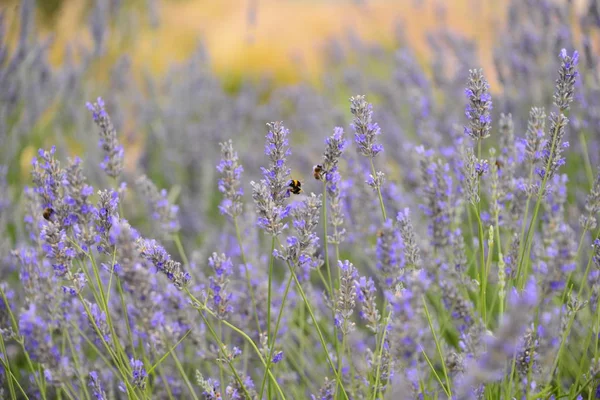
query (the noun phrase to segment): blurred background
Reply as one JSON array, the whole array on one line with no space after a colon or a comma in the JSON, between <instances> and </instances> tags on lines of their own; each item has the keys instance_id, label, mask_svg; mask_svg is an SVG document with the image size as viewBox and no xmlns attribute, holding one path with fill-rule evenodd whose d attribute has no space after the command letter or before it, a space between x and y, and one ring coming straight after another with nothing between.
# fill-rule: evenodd
<instances>
[{"instance_id":1,"label":"blurred background","mask_svg":"<svg viewBox=\"0 0 600 400\"><path fill-rule=\"evenodd\" d=\"M404 36L421 55L427 55L426 34L442 27L456 29L467 37L476 41L484 59L490 62L490 45L505 19L507 0L402 0L398 1L382 0L36 0L36 17L40 26L40 34L54 36L50 54L52 63L60 63L64 56L67 43L74 38L92 47L93 40L87 25L91 19L99 23L109 15L111 24L117 29L106 37L105 63L109 64L124 51L130 55L134 68L141 68L156 73L163 73L171 63L183 60L193 52L201 40L210 56L210 67L228 84L233 85L243 77L271 76L278 83L290 83L305 80L317 81L314 75L322 72L325 63L323 55L331 38L354 38L380 44L384 49L392 50L396 44L400 26ZM1 0L0 7L4 8L8 21L18 21L18 0ZM17 29L9 31L15 40Z\"/></svg>"}]
</instances>

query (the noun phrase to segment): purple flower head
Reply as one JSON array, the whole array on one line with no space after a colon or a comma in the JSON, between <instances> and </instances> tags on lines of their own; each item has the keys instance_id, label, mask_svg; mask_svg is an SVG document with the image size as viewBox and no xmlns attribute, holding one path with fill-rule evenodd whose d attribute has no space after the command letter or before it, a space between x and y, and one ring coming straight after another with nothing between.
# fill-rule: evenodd
<instances>
[{"instance_id":1,"label":"purple flower head","mask_svg":"<svg viewBox=\"0 0 600 400\"><path fill-rule=\"evenodd\" d=\"M568 56L566 49L563 48L560 53L559 56L561 60L561 65L559 69L559 76L556 81L556 85L554 95L554 104L559 108L561 112L568 110L573 99L576 79L579 74L576 68L579 61L579 55L577 51L573 52L572 56Z\"/></svg>"},{"instance_id":2,"label":"purple flower head","mask_svg":"<svg viewBox=\"0 0 600 400\"><path fill-rule=\"evenodd\" d=\"M283 358L284 354L283 351L278 351L273 355L272 359L272 363L275 364L279 363Z\"/></svg>"},{"instance_id":3,"label":"purple flower head","mask_svg":"<svg viewBox=\"0 0 600 400\"><path fill-rule=\"evenodd\" d=\"M232 141L228 141L220 143L222 157L217 167L217 171L222 175L218 182L218 189L224 196L219 208L220 212L233 218L242 214L243 208L243 200L242 202L243 191L241 187L241 175L243 171L243 167L239 163L238 153L234 151Z\"/></svg>"},{"instance_id":4,"label":"purple flower head","mask_svg":"<svg viewBox=\"0 0 600 400\"><path fill-rule=\"evenodd\" d=\"M139 237L137 241L138 250L141 257L152 262L157 269L166 275L169 280L174 284L176 288L181 289L185 288L189 283L191 279L190 275L182 269L181 264L171 259L171 257L164 248L154 240L146 239Z\"/></svg>"},{"instance_id":5,"label":"purple flower head","mask_svg":"<svg viewBox=\"0 0 600 400\"><path fill-rule=\"evenodd\" d=\"M104 160L101 164L101 168L111 177L116 178L120 175L123 169L124 151L122 145L119 144L116 131L108 114L105 109L104 101L99 97L95 103L86 102L86 107L91 111L93 119L96 124L100 129L100 139L99 144L101 149L105 152L105 156Z\"/></svg>"},{"instance_id":6,"label":"purple flower head","mask_svg":"<svg viewBox=\"0 0 600 400\"><path fill-rule=\"evenodd\" d=\"M351 127L355 133L355 141L358 147L359 153L369 158L373 158L379 153L383 151L383 146L376 142L377 136L381 134L380 126L372 120L372 104L368 103L363 95L358 95L350 98L351 103L350 110L354 117Z\"/></svg>"},{"instance_id":7,"label":"purple flower head","mask_svg":"<svg viewBox=\"0 0 600 400\"><path fill-rule=\"evenodd\" d=\"M141 360L137 360L131 357L130 363L132 370L132 384L137 387L143 390L145 389L146 383L147 373L145 369L144 364Z\"/></svg>"},{"instance_id":8,"label":"purple flower head","mask_svg":"<svg viewBox=\"0 0 600 400\"><path fill-rule=\"evenodd\" d=\"M287 159L291 154L288 141L289 130L284 126L282 122L273 122L268 124L269 131L266 137L265 153L269 158L270 163L269 168L262 168L264 179L269 187L270 193L275 205L281 207L288 194L288 186L290 170L286 163Z\"/></svg>"},{"instance_id":9,"label":"purple flower head","mask_svg":"<svg viewBox=\"0 0 600 400\"><path fill-rule=\"evenodd\" d=\"M97 371L91 371L88 375L89 381L88 385L92 390L93 397L97 400L107 400L106 394L103 389Z\"/></svg>"},{"instance_id":10,"label":"purple flower head","mask_svg":"<svg viewBox=\"0 0 600 400\"><path fill-rule=\"evenodd\" d=\"M166 190L159 190L147 176L143 175L136 180L136 186L141 196L145 201L150 209L153 219L159 223L159 229L164 237L169 237L179 231L180 227L178 219L178 213L179 209L177 205L172 205L169 200Z\"/></svg>"},{"instance_id":11,"label":"purple flower head","mask_svg":"<svg viewBox=\"0 0 600 400\"><path fill-rule=\"evenodd\" d=\"M481 69L469 70L469 79L465 92L468 102L465 110L465 114L468 120L468 125L464 127L464 132L476 140L484 139L490 135L491 127L491 119L492 101L488 83L484 77Z\"/></svg>"},{"instance_id":12,"label":"purple flower head","mask_svg":"<svg viewBox=\"0 0 600 400\"><path fill-rule=\"evenodd\" d=\"M403 243L400 235L398 231L391 220L387 220L377 235L376 252L377 263L376 264L382 285L387 288L394 288L396 284L400 281L403 274L404 264Z\"/></svg>"},{"instance_id":13,"label":"purple flower head","mask_svg":"<svg viewBox=\"0 0 600 400\"><path fill-rule=\"evenodd\" d=\"M224 254L213 253L209 258L208 263L214 274L209 277L209 290L207 294L209 306L215 313L217 317L223 319L228 317L233 311L232 301L233 297L232 294L228 288L229 284L229 278L233 273L233 264L230 259Z\"/></svg>"}]
</instances>

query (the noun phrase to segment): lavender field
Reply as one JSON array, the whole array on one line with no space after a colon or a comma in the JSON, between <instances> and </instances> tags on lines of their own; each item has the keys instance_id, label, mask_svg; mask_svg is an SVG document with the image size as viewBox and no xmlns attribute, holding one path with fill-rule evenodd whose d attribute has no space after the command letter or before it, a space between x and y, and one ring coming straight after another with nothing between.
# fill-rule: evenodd
<instances>
[{"instance_id":1,"label":"lavender field","mask_svg":"<svg viewBox=\"0 0 600 400\"><path fill-rule=\"evenodd\" d=\"M49 63L52 38L38 33L34 0L22 0L16 22L0 11L0 399L600 399L600 132L600 2L584 1L517 0L508 2L507 16L492 46L493 63L483 61L476 42L443 25L427 34L431 56L422 57L398 25L393 51L350 35L329 42L319 82L280 85L268 79L243 79L229 86L209 67L210 53L200 44L192 56L158 75L134 67L126 50L106 66L107 38L123 29L116 16L120 2L98 2L89 15L90 46L72 39L59 66Z\"/></svg>"}]
</instances>

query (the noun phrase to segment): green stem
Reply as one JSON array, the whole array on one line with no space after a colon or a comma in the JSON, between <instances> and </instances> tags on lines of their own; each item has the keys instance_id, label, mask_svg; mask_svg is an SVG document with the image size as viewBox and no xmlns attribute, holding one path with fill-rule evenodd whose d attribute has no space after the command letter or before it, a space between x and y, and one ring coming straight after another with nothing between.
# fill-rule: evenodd
<instances>
[{"instance_id":1,"label":"green stem","mask_svg":"<svg viewBox=\"0 0 600 400\"><path fill-rule=\"evenodd\" d=\"M192 385L184 370L182 365L173 349L170 349L170 353L175 363L177 368L185 383L188 389L194 400L198 400L198 398ZM224 384L222 381L221 383L222 387Z\"/></svg>"},{"instance_id":2,"label":"green stem","mask_svg":"<svg viewBox=\"0 0 600 400\"><path fill-rule=\"evenodd\" d=\"M285 302L287 298L292 281L291 275L286 285L281 304L278 314L275 329L273 333L273 341L269 347L269 351L267 361L266 359L267 365L262 380L259 398L262 399L263 394L267 375L271 365L275 346L275 339L277 336L282 315L284 311Z\"/></svg>"},{"instance_id":3,"label":"green stem","mask_svg":"<svg viewBox=\"0 0 600 400\"><path fill-rule=\"evenodd\" d=\"M377 191L378 197L381 210L384 222L387 221L386 211L385 208L381 192L381 189L378 185L376 189ZM375 167L374 168L373 158L369 158L370 162L372 176L375 178L376 174Z\"/></svg>"},{"instance_id":4,"label":"green stem","mask_svg":"<svg viewBox=\"0 0 600 400\"><path fill-rule=\"evenodd\" d=\"M323 204L322 208L324 236L324 246L323 244L325 262L329 286L329 297L332 302L334 302L335 288L339 286L339 273L338 276L338 280L334 288L332 277L331 268L329 260L328 244L328 233L327 228L328 224L327 211L327 190L326 181L324 178L323 183ZM341 359L337 332L337 328L333 326L334 334L334 345L337 357L339 361ZM331 307L332 317L332 321L335 320L335 307ZM337 391L340 388L336 388Z\"/></svg>"},{"instance_id":5,"label":"green stem","mask_svg":"<svg viewBox=\"0 0 600 400\"><path fill-rule=\"evenodd\" d=\"M486 300L486 282L487 280L485 264L484 236L483 226L480 215L478 207L475 207L475 213L477 218L478 230L480 261L480 270L478 274L479 275L480 289L480 312L485 323L487 319Z\"/></svg>"},{"instance_id":6,"label":"green stem","mask_svg":"<svg viewBox=\"0 0 600 400\"><path fill-rule=\"evenodd\" d=\"M525 241L522 253L520 257L517 271L518 271L516 278L519 285L519 289L522 289L525 281L525 270L523 272L525 255L530 253L531 246L530 241L533 234L533 227L537 217L543 196L545 191L550 169L550 166L554 157L555 148L557 144L555 140L557 136L560 124L556 123L554 132L552 134L552 141L550 153L547 164L546 165L545 172L538 194L532 218L529 224L525 238ZM523 223L527 222L524 218Z\"/></svg>"},{"instance_id":7,"label":"green stem","mask_svg":"<svg viewBox=\"0 0 600 400\"><path fill-rule=\"evenodd\" d=\"M344 388L343 383L339 374L335 366L330 357L329 352L322 333L317 320L307 299L303 289L296 275L292 265L288 261L287 263L288 267L306 307L316 329L321 345L326 356L328 361L329 365L333 371L340 386L345 399L349 400L348 396Z\"/></svg>"},{"instance_id":8,"label":"green stem","mask_svg":"<svg viewBox=\"0 0 600 400\"><path fill-rule=\"evenodd\" d=\"M19 383L18 379L14 376L6 350L3 336L0 334L0 350L2 353L3 357L0 357L0 361L3 365L9 376L8 382L10 394L11 394L11 399L17 399L14 387L13 381L21 391L25 399L29 399L26 393ZM6 358L6 360L3 359Z\"/></svg>"},{"instance_id":9,"label":"green stem","mask_svg":"<svg viewBox=\"0 0 600 400\"><path fill-rule=\"evenodd\" d=\"M204 321L209 330L214 333L213 336L218 342L218 338L211 325L202 312L203 311L215 318L217 318L215 314L207 307L192 295L188 288L184 288L185 292L193 303L198 312ZM225 320L222 320L222 323L243 337L252 347L262 364L266 369L266 363L258 347L255 343L244 331ZM270 380L278 391L282 400L285 400L285 396L283 393L281 388L272 373L269 371Z\"/></svg>"},{"instance_id":10,"label":"green stem","mask_svg":"<svg viewBox=\"0 0 600 400\"><path fill-rule=\"evenodd\" d=\"M240 249L240 255L242 262L244 265L245 274L246 278L247 288L250 295L253 309L254 313L254 317L257 327L257 332L260 333L261 331L260 323L258 318L258 314L255 296L254 295L254 291L252 286L250 274L247 261L245 255L243 243L239 227L237 220L237 217L233 217L233 221L237 239Z\"/></svg>"}]
</instances>

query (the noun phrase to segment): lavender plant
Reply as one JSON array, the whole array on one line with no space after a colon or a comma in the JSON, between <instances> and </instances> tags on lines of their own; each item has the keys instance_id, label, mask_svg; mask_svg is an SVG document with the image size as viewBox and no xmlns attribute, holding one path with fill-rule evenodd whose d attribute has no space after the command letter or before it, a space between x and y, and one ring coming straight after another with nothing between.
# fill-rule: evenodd
<instances>
[{"instance_id":1,"label":"lavender plant","mask_svg":"<svg viewBox=\"0 0 600 400\"><path fill-rule=\"evenodd\" d=\"M600 96L595 38L600 28L597 3L591 0L580 14L571 2L511 1L507 6L508 33L493 42L494 66L481 70L475 44L446 28L427 36L434 55L422 62L399 26L394 51L349 36L348 44L331 42L321 91L305 83L274 88L269 81L245 81L233 92L211 70L203 47L162 76L143 75L141 82L132 79L134 66L126 53L111 68L108 83L88 78L98 63L106 63L111 34L123 34L130 11L100 1L90 16L92 51L73 43L61 66L49 66L49 42L36 33L33 1L21 1L16 44L10 42L7 14L0 13L0 350L0 390L4 398L260 399L501 398L597 398L599 384L600 231L598 227L600 180L593 172L600 164L598 135ZM20 161L42 146L29 167ZM145 136L132 147L132 131ZM352 150L345 134L349 128L355 140Z\"/></svg>"}]
</instances>

